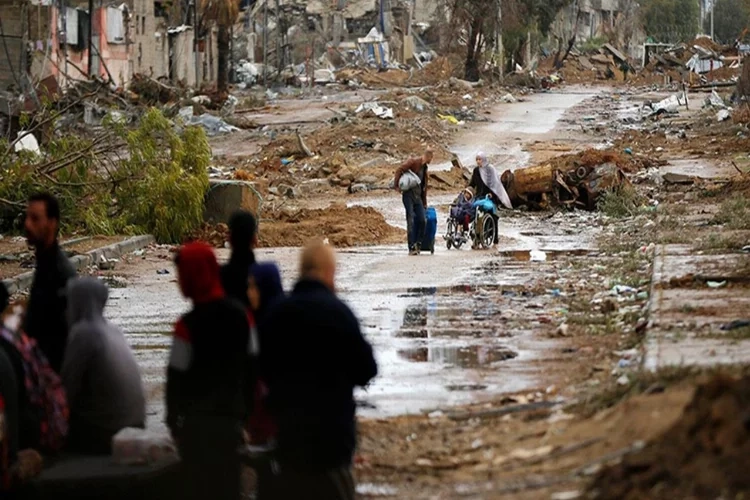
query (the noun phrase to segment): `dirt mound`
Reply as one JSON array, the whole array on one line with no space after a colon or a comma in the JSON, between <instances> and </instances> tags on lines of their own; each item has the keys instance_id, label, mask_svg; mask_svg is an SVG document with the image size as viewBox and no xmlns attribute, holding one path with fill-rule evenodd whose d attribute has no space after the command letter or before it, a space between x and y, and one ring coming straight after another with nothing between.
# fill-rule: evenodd
<instances>
[{"instance_id":1,"label":"dirt mound","mask_svg":"<svg viewBox=\"0 0 750 500\"><path fill-rule=\"evenodd\" d=\"M722 46L718 44L709 38L707 37L698 37L688 44L688 47L699 46L706 49L713 51L717 53L722 53Z\"/></svg>"},{"instance_id":2,"label":"dirt mound","mask_svg":"<svg viewBox=\"0 0 750 500\"><path fill-rule=\"evenodd\" d=\"M646 157L631 155L611 150L604 150L588 149L578 153L559 156L550 161L554 168L563 171L567 171L582 166L592 168L607 163L615 163L617 167L626 172L635 172L639 170L661 165L666 163Z\"/></svg>"},{"instance_id":3,"label":"dirt mound","mask_svg":"<svg viewBox=\"0 0 750 500\"><path fill-rule=\"evenodd\" d=\"M343 204L334 204L325 209L310 210L303 209L290 213L281 214L274 220L262 223L259 228L259 242L261 247L278 247L301 246L316 238L327 238L330 244L339 247L393 243L404 240L405 232L388 224L379 212L369 207L347 207Z\"/></svg>"},{"instance_id":4,"label":"dirt mound","mask_svg":"<svg viewBox=\"0 0 750 500\"><path fill-rule=\"evenodd\" d=\"M215 225L204 223L202 227L191 234L187 241L192 241L197 240L205 242L216 248L224 248L229 236L228 226L222 223Z\"/></svg>"},{"instance_id":5,"label":"dirt mound","mask_svg":"<svg viewBox=\"0 0 750 500\"><path fill-rule=\"evenodd\" d=\"M595 481L591 488L599 492L599 499L626 499L727 498L734 498L735 494L750 491L750 477L747 473L747 458L750 454L750 376L738 380L720 376L698 388L692 401L685 409L680 419L659 438L640 452L626 457L621 464L604 470Z\"/></svg>"}]
</instances>

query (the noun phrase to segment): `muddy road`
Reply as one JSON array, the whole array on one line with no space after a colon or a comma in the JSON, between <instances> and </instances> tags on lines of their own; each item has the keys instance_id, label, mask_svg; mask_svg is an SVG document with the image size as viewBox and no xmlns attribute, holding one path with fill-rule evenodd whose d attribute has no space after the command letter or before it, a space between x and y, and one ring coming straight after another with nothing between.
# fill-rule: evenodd
<instances>
[{"instance_id":1,"label":"muddy road","mask_svg":"<svg viewBox=\"0 0 750 500\"><path fill-rule=\"evenodd\" d=\"M499 394L529 390L550 385L564 368L557 351L557 342L546 334L555 328L559 291L554 283L571 279L555 263L557 252L587 254L592 248L596 229L589 214L511 214L501 219L501 242L497 251L447 250L442 239L448 206L453 195L429 199L440 211L435 255L407 256L406 245L346 249L339 253L339 291L361 320L363 331L374 346L381 374L367 390L357 393L361 416L378 417L417 412L491 399ZM133 256L118 267L107 315L125 330L143 371L149 399L149 426L160 427L163 416L163 381L173 322L189 305L180 297L167 248L152 248L142 256ZM533 95L523 102L498 105L491 115L491 122L469 125L453 147L467 165L478 148L486 151L500 169L525 165L531 160L560 149L562 143L569 151L601 143L603 138L583 135L576 123L590 108L596 93L575 88L571 91ZM347 203L371 206L380 210L391 224L404 227L401 203L395 193L347 199ZM275 260L282 269L287 290L295 279L298 249L280 248L257 251L258 260ZM530 250L546 251L546 262L530 261ZM220 258L227 258L228 251L219 251Z\"/></svg>"}]
</instances>

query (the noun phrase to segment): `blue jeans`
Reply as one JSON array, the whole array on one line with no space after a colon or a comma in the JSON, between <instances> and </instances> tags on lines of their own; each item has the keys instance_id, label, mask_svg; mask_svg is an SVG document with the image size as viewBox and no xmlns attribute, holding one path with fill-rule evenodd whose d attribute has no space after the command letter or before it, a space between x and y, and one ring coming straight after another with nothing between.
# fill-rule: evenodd
<instances>
[{"instance_id":1,"label":"blue jeans","mask_svg":"<svg viewBox=\"0 0 750 500\"><path fill-rule=\"evenodd\" d=\"M418 192L409 191L402 194L403 203L406 211L407 231L409 249L412 250L416 244L421 244L424 237L426 222L425 208L420 197Z\"/></svg>"}]
</instances>

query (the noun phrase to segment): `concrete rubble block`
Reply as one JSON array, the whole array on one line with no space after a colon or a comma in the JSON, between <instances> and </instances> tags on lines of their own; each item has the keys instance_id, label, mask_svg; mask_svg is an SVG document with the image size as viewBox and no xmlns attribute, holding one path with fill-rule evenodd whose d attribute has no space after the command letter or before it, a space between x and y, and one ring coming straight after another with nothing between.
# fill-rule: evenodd
<instances>
[{"instance_id":1,"label":"concrete rubble block","mask_svg":"<svg viewBox=\"0 0 750 500\"><path fill-rule=\"evenodd\" d=\"M404 99L404 104L410 108L420 112L428 111L433 109L432 105L423 99L417 96L410 96Z\"/></svg>"},{"instance_id":2,"label":"concrete rubble block","mask_svg":"<svg viewBox=\"0 0 750 500\"><path fill-rule=\"evenodd\" d=\"M233 212L240 209L245 210L257 215L262 201L251 183L245 181L225 180L210 180L210 187L205 199L204 218L207 222L218 223L227 223ZM285 194L280 187L279 188L280 194Z\"/></svg>"}]
</instances>

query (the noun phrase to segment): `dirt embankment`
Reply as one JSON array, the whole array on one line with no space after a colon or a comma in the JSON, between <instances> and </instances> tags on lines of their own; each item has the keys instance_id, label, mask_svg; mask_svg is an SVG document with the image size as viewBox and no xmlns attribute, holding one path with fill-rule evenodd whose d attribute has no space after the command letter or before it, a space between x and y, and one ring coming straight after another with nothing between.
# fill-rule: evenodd
<instances>
[{"instance_id":1,"label":"dirt embankment","mask_svg":"<svg viewBox=\"0 0 750 500\"><path fill-rule=\"evenodd\" d=\"M259 226L259 247L293 247L302 246L315 239L327 239L329 243L337 247L346 247L396 243L405 240L405 231L389 225L378 211L369 207L347 207L343 204L333 204L324 209L309 209L287 210L278 214L271 220L263 220ZM218 248L224 248L228 238L228 227L224 224L213 225L205 224L202 228L194 233L191 238L205 241Z\"/></svg>"},{"instance_id":2,"label":"dirt embankment","mask_svg":"<svg viewBox=\"0 0 750 500\"><path fill-rule=\"evenodd\" d=\"M276 220L264 222L259 233L259 242L262 247L302 246L314 239L320 238L327 239L333 246L342 247L395 243L405 239L405 232L388 224L381 213L370 207L347 207L343 204L333 204L327 208L314 210L302 209L292 213L283 214Z\"/></svg>"},{"instance_id":3,"label":"dirt embankment","mask_svg":"<svg viewBox=\"0 0 750 500\"><path fill-rule=\"evenodd\" d=\"M595 481L593 489L599 493L597 498L614 500L698 498L741 498L735 496L750 491L750 476L747 472L747 458L750 454L750 376L737 380L726 377L718 377L698 388L692 401L686 408L680 419L668 430L640 452L626 457L621 464L606 470Z\"/></svg>"}]
</instances>

